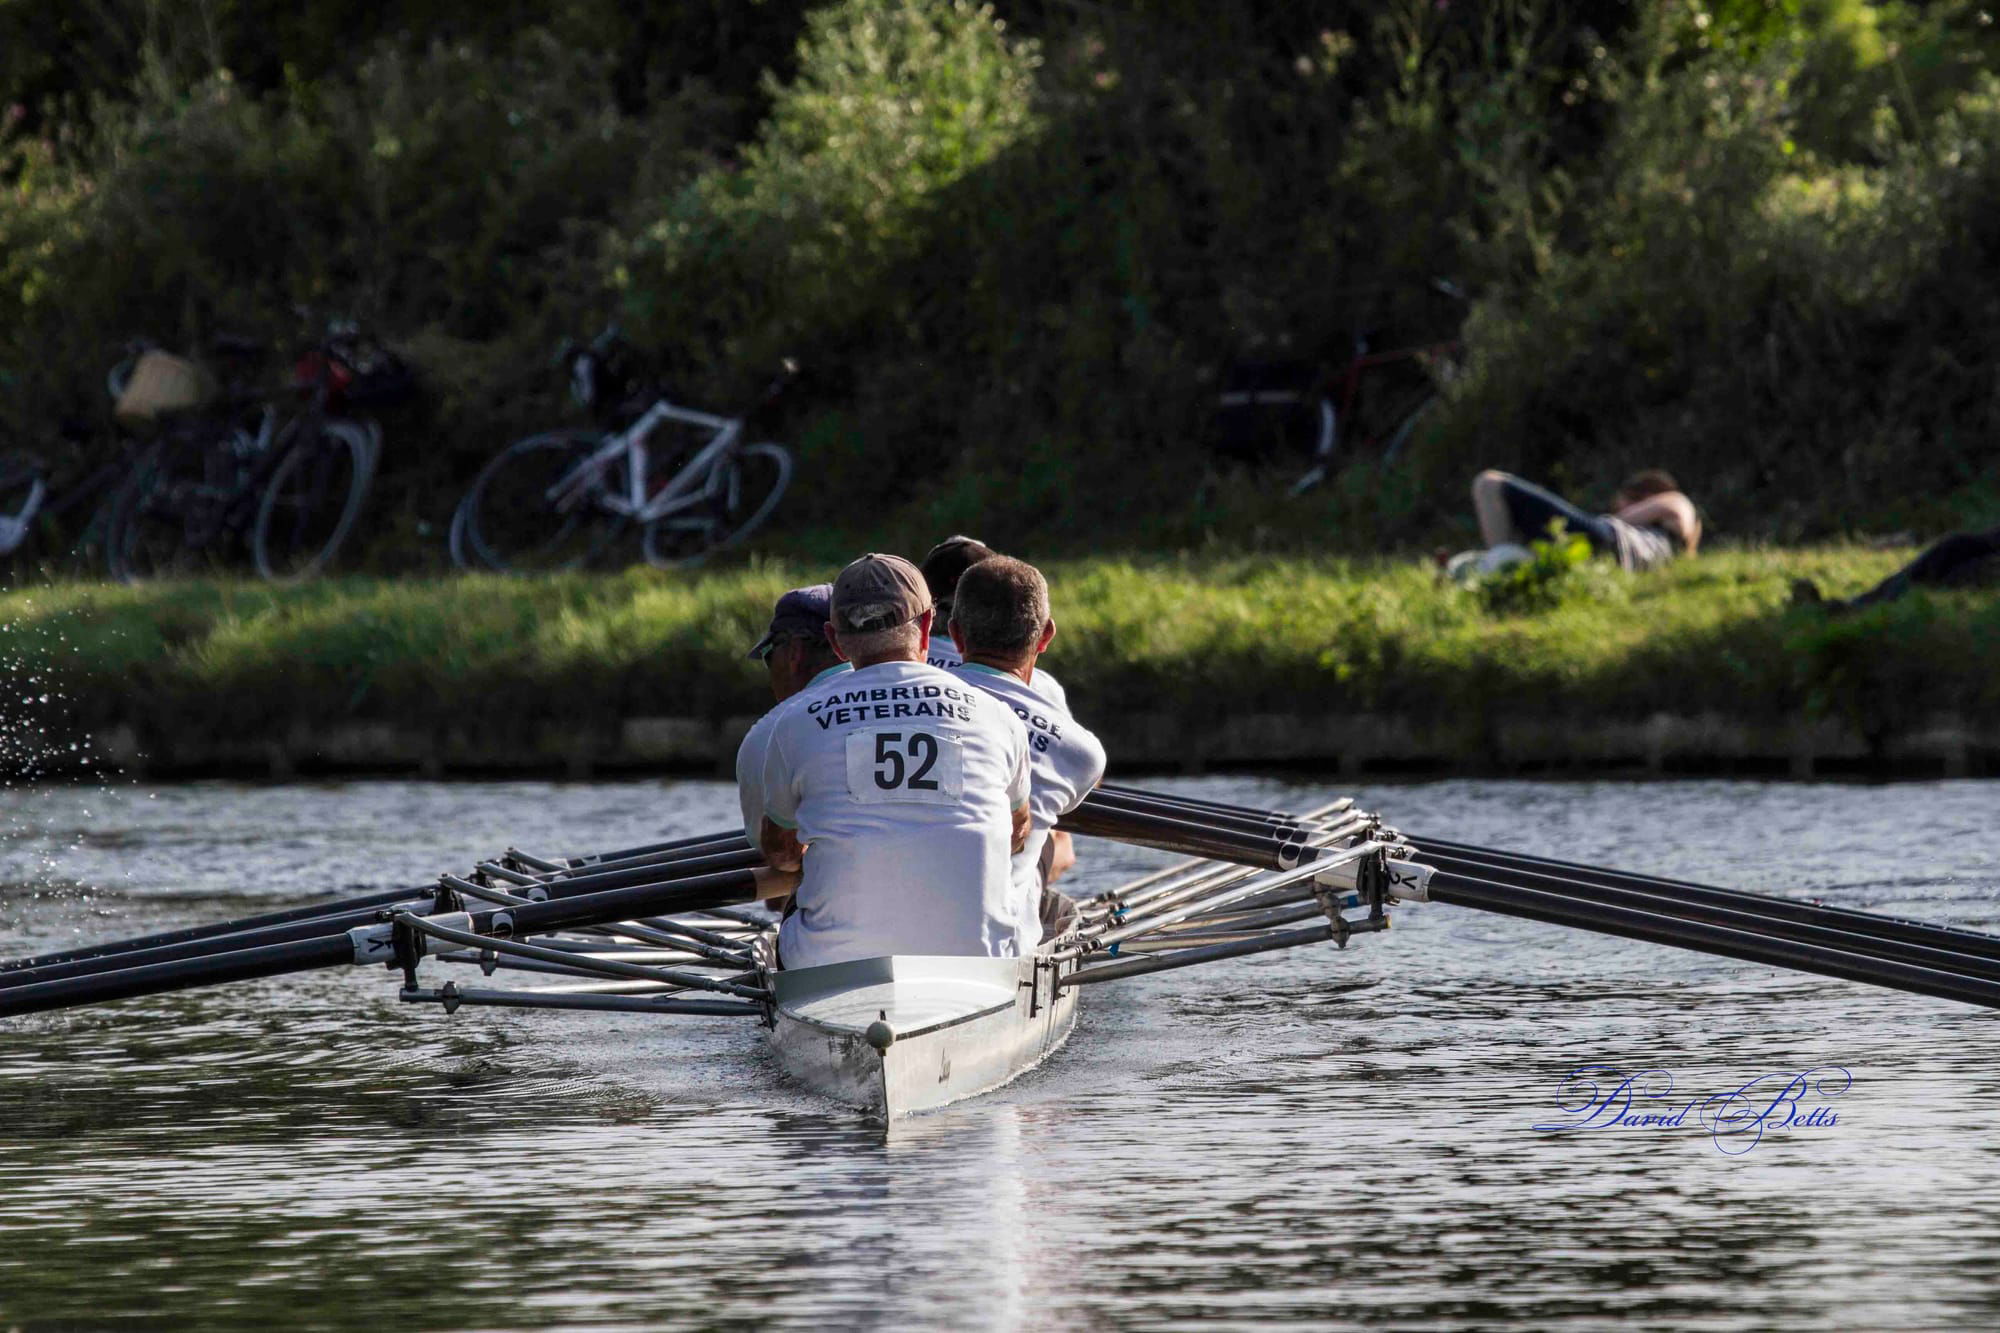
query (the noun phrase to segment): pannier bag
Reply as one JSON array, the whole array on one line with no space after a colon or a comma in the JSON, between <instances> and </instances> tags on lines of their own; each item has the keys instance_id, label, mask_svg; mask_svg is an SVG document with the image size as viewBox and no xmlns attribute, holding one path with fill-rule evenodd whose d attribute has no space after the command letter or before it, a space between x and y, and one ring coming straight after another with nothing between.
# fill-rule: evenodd
<instances>
[{"instance_id":1,"label":"pannier bag","mask_svg":"<svg viewBox=\"0 0 2000 1333\"><path fill-rule=\"evenodd\" d=\"M115 413L122 421L148 422L161 414L198 407L207 397L207 380L200 367L186 359L153 348L139 355L126 382L115 403Z\"/></svg>"}]
</instances>

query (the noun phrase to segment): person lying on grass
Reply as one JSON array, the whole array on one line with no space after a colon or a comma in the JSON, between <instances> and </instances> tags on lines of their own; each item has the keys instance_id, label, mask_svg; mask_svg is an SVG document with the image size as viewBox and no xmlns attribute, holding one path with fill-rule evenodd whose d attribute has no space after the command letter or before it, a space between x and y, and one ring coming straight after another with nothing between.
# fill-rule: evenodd
<instances>
[{"instance_id":1,"label":"person lying on grass","mask_svg":"<svg viewBox=\"0 0 2000 1333\"><path fill-rule=\"evenodd\" d=\"M1825 599L1816 584L1806 579L1795 580L1791 593L1794 605L1823 606L1831 613L1842 614L1897 599L1914 588L1958 589L2000 587L2000 526L1981 532L1951 534L1928 547L1916 559L1869 590L1849 599Z\"/></svg>"},{"instance_id":2,"label":"person lying on grass","mask_svg":"<svg viewBox=\"0 0 2000 1333\"><path fill-rule=\"evenodd\" d=\"M1505 472L1488 469L1473 479L1472 496L1483 540L1488 548L1515 547L1525 559L1527 543L1545 537L1556 520L1588 540L1595 554L1615 558L1623 569L1636 572L1658 568L1681 554L1694 555L1702 538L1702 525L1694 505L1671 475L1660 469L1643 470L1628 478L1614 497L1609 513L1593 514L1543 488Z\"/></svg>"}]
</instances>

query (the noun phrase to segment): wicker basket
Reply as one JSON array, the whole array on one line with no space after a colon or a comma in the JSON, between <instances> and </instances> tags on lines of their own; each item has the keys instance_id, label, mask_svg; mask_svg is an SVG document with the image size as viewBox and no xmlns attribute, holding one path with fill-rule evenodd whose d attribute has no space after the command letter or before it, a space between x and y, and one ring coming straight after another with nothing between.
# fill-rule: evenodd
<instances>
[{"instance_id":1,"label":"wicker basket","mask_svg":"<svg viewBox=\"0 0 2000 1333\"><path fill-rule=\"evenodd\" d=\"M199 406L207 396L207 380L200 367L194 363L155 348L140 355L115 405L116 416L128 422L149 421L164 413Z\"/></svg>"}]
</instances>

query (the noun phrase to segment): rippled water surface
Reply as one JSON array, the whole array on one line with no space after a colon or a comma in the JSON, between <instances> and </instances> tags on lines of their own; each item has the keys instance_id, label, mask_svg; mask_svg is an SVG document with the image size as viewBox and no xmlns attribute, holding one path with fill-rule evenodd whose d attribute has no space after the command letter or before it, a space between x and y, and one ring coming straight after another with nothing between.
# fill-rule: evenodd
<instances>
[{"instance_id":1,"label":"rippled water surface","mask_svg":"<svg viewBox=\"0 0 2000 1333\"><path fill-rule=\"evenodd\" d=\"M784 1084L748 1022L404 1008L388 972L355 969L0 1022L0 1328L106 1324L456 1328L579 1326L1154 1327L1181 1323L1727 1327L1993 1325L2000 1317L2000 1024L1965 1006L1432 905L1402 908L1390 934L1091 988L1070 1046L1009 1090L885 1128ZM0 957L425 881L509 845L568 854L728 825L734 793L718 783L354 785L0 792ZM1453 782L1357 792L1405 830L1963 924L2000 929L2000 786L1972 783L1858 787L1708 783L1579 785ZM1591 1063L1669 1072L1687 1098L1730 1090L1763 1073L1840 1065L1854 1075L1831 1126L1772 1130L1751 1152L1725 1156L1700 1126L1543 1134L1565 1075ZM1301 808L1322 789L1243 778L1159 782L1218 799ZM1086 844L1079 886L1102 887L1166 858Z\"/></svg>"}]
</instances>

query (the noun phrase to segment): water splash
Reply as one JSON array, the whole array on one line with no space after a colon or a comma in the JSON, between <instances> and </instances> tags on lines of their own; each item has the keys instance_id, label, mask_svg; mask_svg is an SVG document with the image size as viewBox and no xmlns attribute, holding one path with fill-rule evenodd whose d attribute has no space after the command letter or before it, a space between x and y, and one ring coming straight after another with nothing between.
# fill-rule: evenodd
<instances>
[{"instance_id":1,"label":"water splash","mask_svg":"<svg viewBox=\"0 0 2000 1333\"><path fill-rule=\"evenodd\" d=\"M13 851L8 874L0 878L0 906L52 897L90 901L96 888L65 871L70 858L89 838L104 801L67 799L51 805L51 790L82 784L101 796L126 777L121 766L105 757L79 721L73 699L63 686L61 662L67 657L69 612L36 616L34 598L22 598L16 616L0 622L0 845Z\"/></svg>"}]
</instances>

